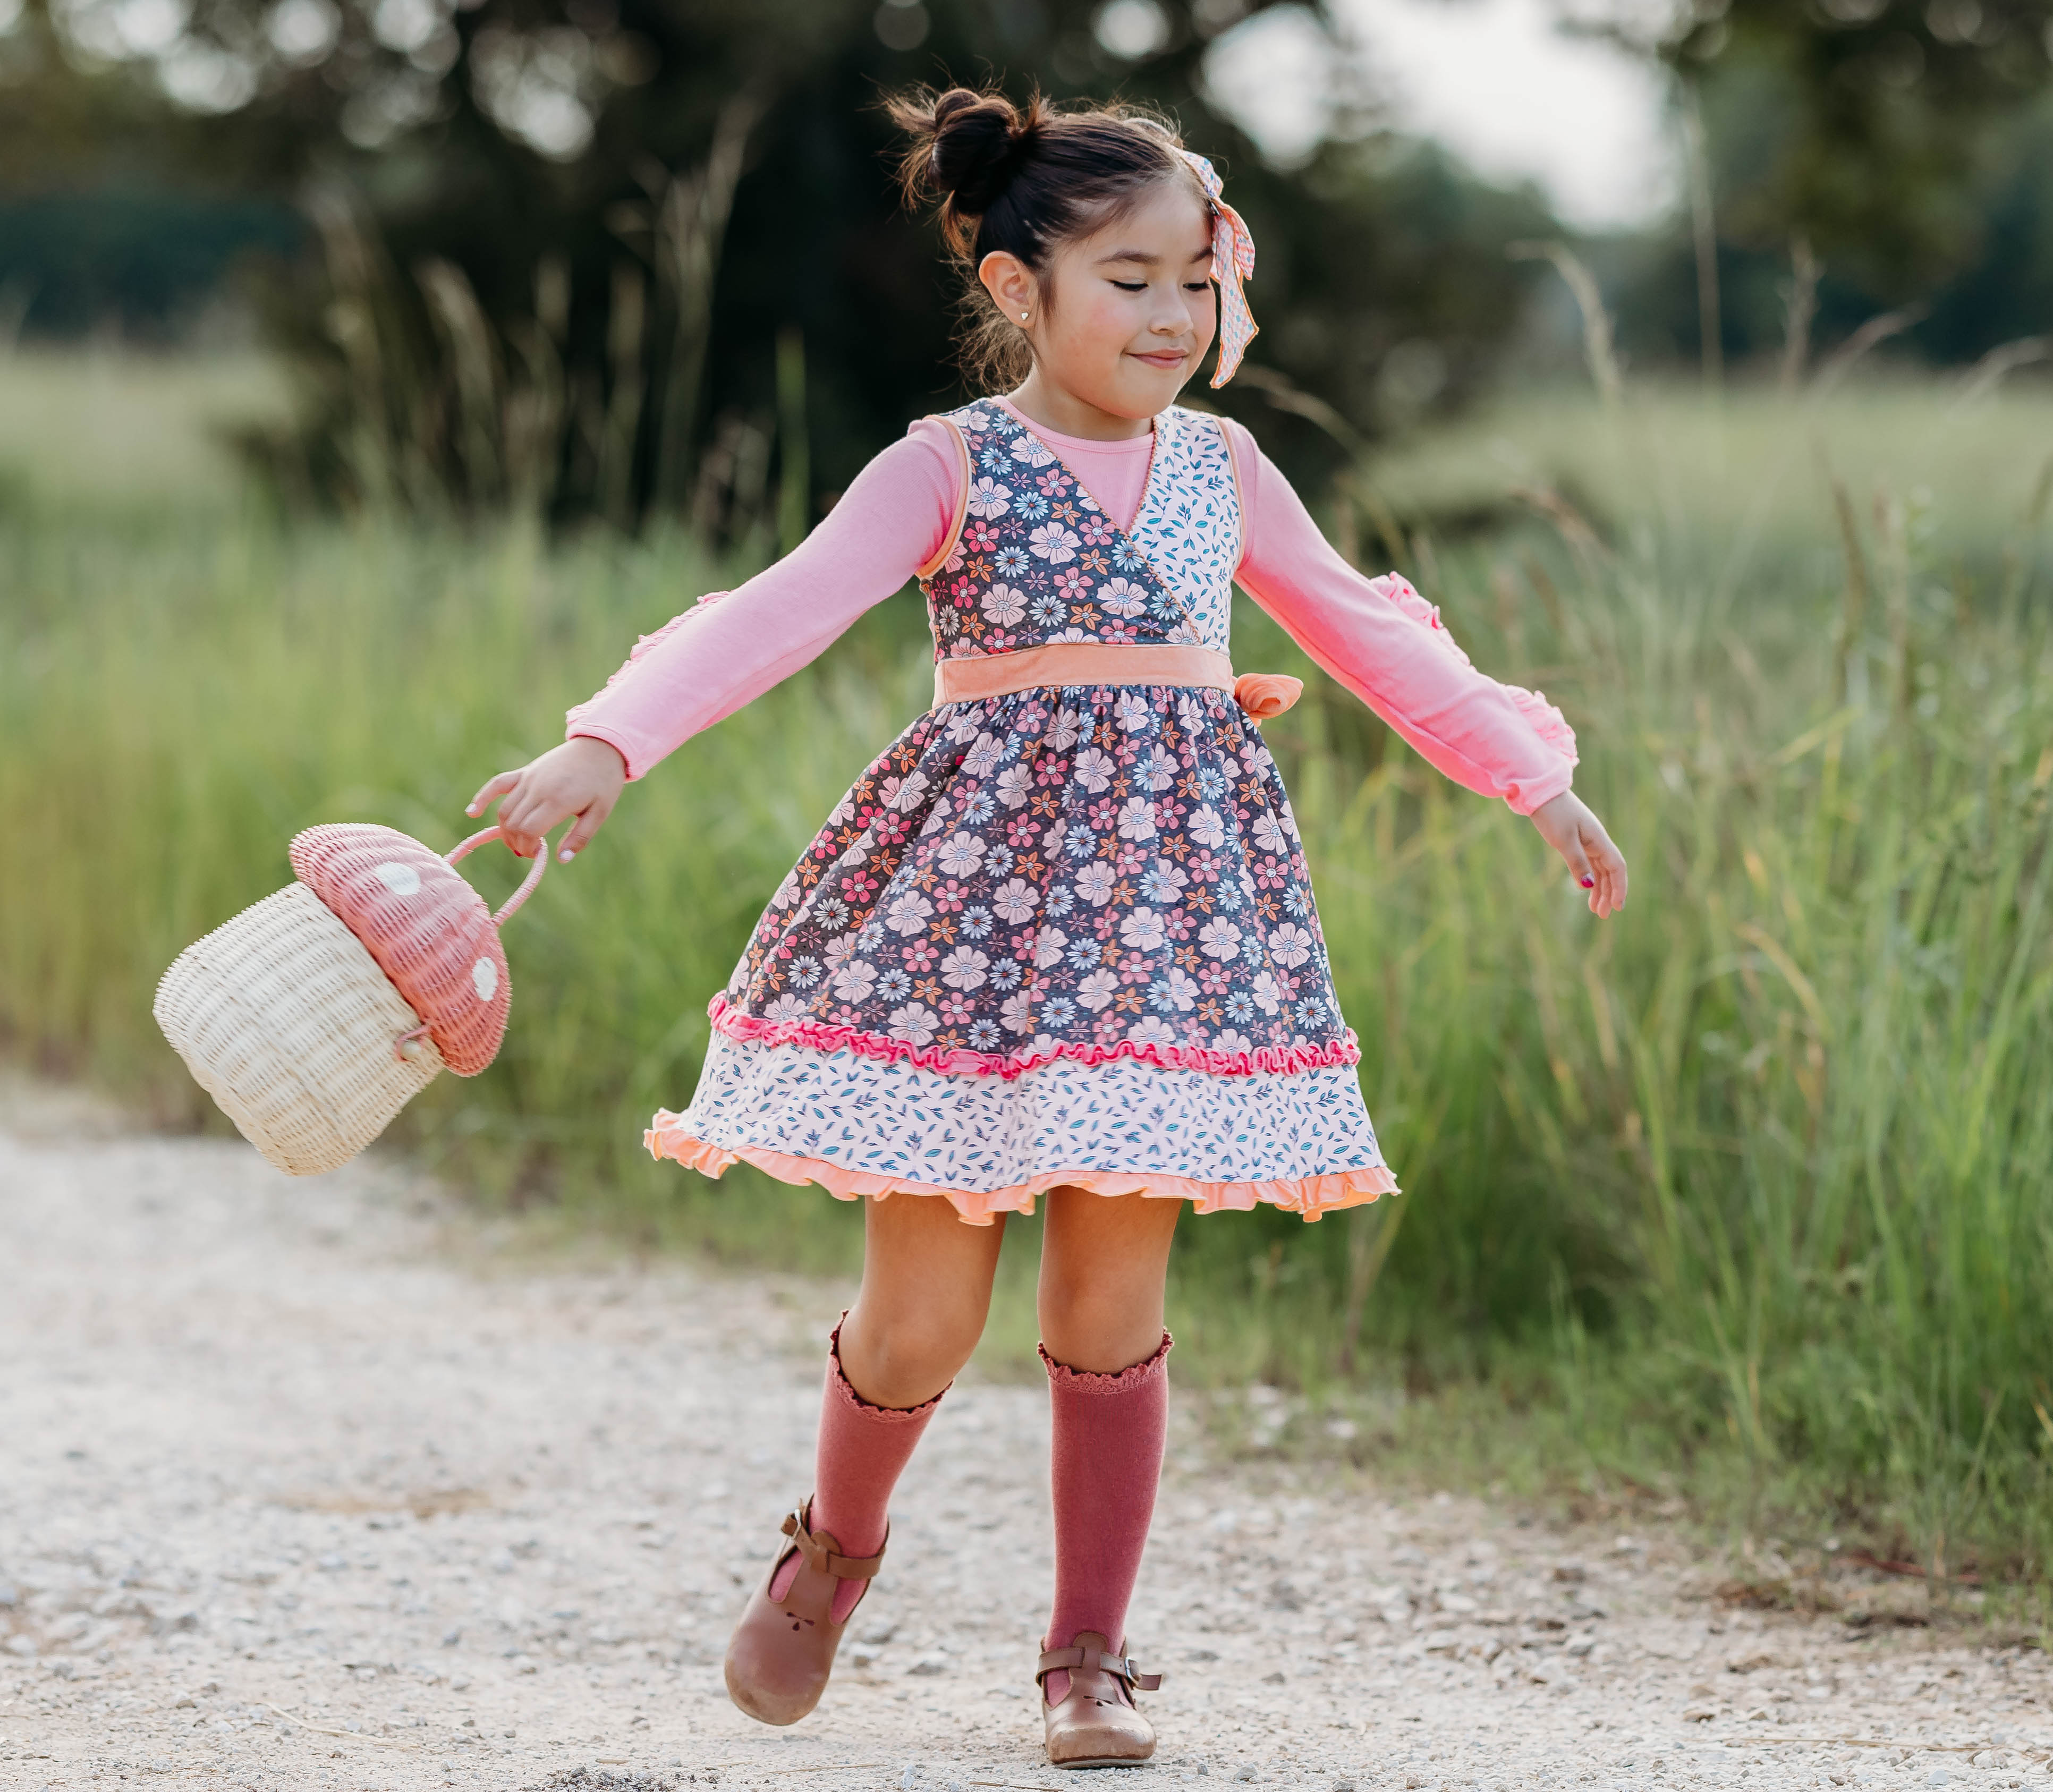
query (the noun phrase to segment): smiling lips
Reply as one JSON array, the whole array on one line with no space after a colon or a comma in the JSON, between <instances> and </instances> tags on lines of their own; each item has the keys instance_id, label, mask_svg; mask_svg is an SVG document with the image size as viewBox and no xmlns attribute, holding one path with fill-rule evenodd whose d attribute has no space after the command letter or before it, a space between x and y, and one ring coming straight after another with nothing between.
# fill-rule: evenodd
<instances>
[{"instance_id":1,"label":"smiling lips","mask_svg":"<svg viewBox=\"0 0 2053 1792\"><path fill-rule=\"evenodd\" d=\"M1136 354L1135 358L1160 368L1166 369L1177 366L1187 358L1187 351L1179 349Z\"/></svg>"}]
</instances>

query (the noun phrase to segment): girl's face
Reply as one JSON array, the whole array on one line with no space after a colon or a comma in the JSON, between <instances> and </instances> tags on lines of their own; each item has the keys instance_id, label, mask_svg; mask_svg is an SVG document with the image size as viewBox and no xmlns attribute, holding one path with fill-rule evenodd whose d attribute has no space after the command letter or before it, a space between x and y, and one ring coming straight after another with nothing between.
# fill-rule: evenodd
<instances>
[{"instance_id":1,"label":"girl's face","mask_svg":"<svg viewBox=\"0 0 2053 1792\"><path fill-rule=\"evenodd\" d=\"M1216 332L1216 297L1209 275L1212 232L1209 212L1187 181L1166 180L1144 194L1127 213L1097 231L1059 248L1041 277L1002 251L987 256L978 272L993 298L1015 322L1024 311L1036 365L1016 398L1030 406L1038 398L1052 427L1067 421L1079 434L1127 433L1169 406L1200 363Z\"/></svg>"}]
</instances>

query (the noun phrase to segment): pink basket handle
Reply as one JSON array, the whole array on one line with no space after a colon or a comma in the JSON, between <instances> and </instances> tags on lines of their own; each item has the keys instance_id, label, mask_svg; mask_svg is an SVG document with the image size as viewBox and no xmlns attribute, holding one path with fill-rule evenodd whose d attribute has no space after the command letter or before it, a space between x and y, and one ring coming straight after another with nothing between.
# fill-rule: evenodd
<instances>
[{"instance_id":1,"label":"pink basket handle","mask_svg":"<svg viewBox=\"0 0 2053 1792\"><path fill-rule=\"evenodd\" d=\"M492 916L493 925L500 927L527 901L538 885L546 869L549 855L548 843L544 837L526 878L497 912ZM454 865L479 846L503 837L502 829L495 825L469 837L446 855L446 862Z\"/></svg>"}]
</instances>

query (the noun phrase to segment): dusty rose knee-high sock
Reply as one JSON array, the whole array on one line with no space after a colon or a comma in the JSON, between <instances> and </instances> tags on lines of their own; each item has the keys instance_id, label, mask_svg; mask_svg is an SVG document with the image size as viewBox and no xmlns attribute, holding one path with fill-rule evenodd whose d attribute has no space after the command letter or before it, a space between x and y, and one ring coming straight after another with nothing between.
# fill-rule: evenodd
<instances>
[{"instance_id":1,"label":"dusty rose knee-high sock","mask_svg":"<svg viewBox=\"0 0 2053 1792\"><path fill-rule=\"evenodd\" d=\"M1055 1536L1055 1592L1045 1648L1068 1647L1081 1631L1097 1632L1115 1651L1124 1647L1125 1618L1146 1541L1165 1447L1168 1405L1166 1360L1172 1340L1166 1331L1158 1350L1145 1361L1116 1374L1076 1372L1040 1351L1050 1377L1053 1418L1051 1472ZM1058 1669L1046 1680L1047 1702L1058 1703L1068 1694L1069 1675Z\"/></svg>"},{"instance_id":2,"label":"dusty rose knee-high sock","mask_svg":"<svg viewBox=\"0 0 2053 1792\"><path fill-rule=\"evenodd\" d=\"M880 1406L862 1399L842 1372L838 1351L839 1324L830 1336L821 1419L816 1449L816 1473L811 1515L813 1529L832 1535L842 1555L858 1559L873 1555L885 1544L889 1496L942 1395L906 1410ZM845 1622L869 1583L847 1579L838 1584L831 1610L833 1622ZM772 1598L782 1598L798 1572L800 1559L794 1555L771 1590Z\"/></svg>"}]
</instances>

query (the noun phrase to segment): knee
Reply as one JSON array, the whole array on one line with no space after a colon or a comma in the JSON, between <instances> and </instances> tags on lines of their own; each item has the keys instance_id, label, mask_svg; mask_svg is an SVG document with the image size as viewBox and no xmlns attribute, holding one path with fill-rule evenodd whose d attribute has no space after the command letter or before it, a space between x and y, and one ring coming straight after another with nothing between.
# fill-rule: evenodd
<instances>
[{"instance_id":1,"label":"knee","mask_svg":"<svg viewBox=\"0 0 2053 1792\"><path fill-rule=\"evenodd\" d=\"M1112 1289L1087 1279L1068 1279L1040 1288L1037 1302L1038 1319L1044 1331L1066 1335L1096 1333L1121 1317L1121 1305Z\"/></svg>"},{"instance_id":2,"label":"knee","mask_svg":"<svg viewBox=\"0 0 2053 1792\"><path fill-rule=\"evenodd\" d=\"M1038 1317L1045 1346L1050 1355L1069 1367L1099 1373L1115 1373L1145 1359L1158 1349L1163 1327L1160 1298L1136 1297L1132 1288L1085 1279L1042 1288L1038 1304Z\"/></svg>"},{"instance_id":3,"label":"knee","mask_svg":"<svg viewBox=\"0 0 2053 1792\"><path fill-rule=\"evenodd\" d=\"M979 1305L967 1301L940 1300L917 1312L866 1312L859 1304L843 1327L841 1347L842 1371L861 1398L881 1406L909 1408L934 1397L954 1378L969 1359L981 1334L984 1315Z\"/></svg>"}]
</instances>

